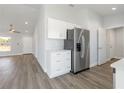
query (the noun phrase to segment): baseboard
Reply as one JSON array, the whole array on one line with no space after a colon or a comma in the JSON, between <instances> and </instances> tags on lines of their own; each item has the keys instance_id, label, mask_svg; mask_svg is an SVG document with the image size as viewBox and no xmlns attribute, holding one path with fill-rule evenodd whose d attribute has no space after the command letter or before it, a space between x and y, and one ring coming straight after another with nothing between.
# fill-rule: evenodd
<instances>
[{"instance_id":1,"label":"baseboard","mask_svg":"<svg viewBox=\"0 0 124 93\"><path fill-rule=\"evenodd\" d=\"M23 52L20 54L33 54L33 52Z\"/></svg>"},{"instance_id":2,"label":"baseboard","mask_svg":"<svg viewBox=\"0 0 124 93\"><path fill-rule=\"evenodd\" d=\"M43 72L47 73L47 71L42 65L38 59L35 55L34 53L33 56L34 56L41 67L43 71Z\"/></svg>"},{"instance_id":3,"label":"baseboard","mask_svg":"<svg viewBox=\"0 0 124 93\"><path fill-rule=\"evenodd\" d=\"M10 54L0 55L0 57L6 57L11 56L22 55L22 53L19 53L15 54Z\"/></svg>"},{"instance_id":4,"label":"baseboard","mask_svg":"<svg viewBox=\"0 0 124 93\"><path fill-rule=\"evenodd\" d=\"M120 57L119 57L116 56L112 58L121 59L124 57Z\"/></svg>"},{"instance_id":5,"label":"baseboard","mask_svg":"<svg viewBox=\"0 0 124 93\"><path fill-rule=\"evenodd\" d=\"M30 54L29 53L27 53L21 52L23 53L18 53L8 54L0 55L0 57L4 57L13 56L26 54ZM31 55L33 53L30 52Z\"/></svg>"},{"instance_id":6,"label":"baseboard","mask_svg":"<svg viewBox=\"0 0 124 93\"><path fill-rule=\"evenodd\" d=\"M111 58L109 58L105 61L107 61L111 60Z\"/></svg>"}]
</instances>

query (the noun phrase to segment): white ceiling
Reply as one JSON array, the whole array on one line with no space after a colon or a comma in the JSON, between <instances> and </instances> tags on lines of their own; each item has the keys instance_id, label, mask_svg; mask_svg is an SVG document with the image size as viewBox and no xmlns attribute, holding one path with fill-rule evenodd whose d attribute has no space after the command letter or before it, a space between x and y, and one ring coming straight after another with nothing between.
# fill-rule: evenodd
<instances>
[{"instance_id":1,"label":"white ceiling","mask_svg":"<svg viewBox=\"0 0 124 93\"><path fill-rule=\"evenodd\" d=\"M82 4L78 5L75 5L75 7L78 6L83 8L87 8L94 11L103 16L106 16L120 13L124 13L124 4ZM117 8L117 10L113 11L112 10L113 7Z\"/></svg>"},{"instance_id":2,"label":"white ceiling","mask_svg":"<svg viewBox=\"0 0 124 93\"><path fill-rule=\"evenodd\" d=\"M78 7L87 8L94 11L103 16L106 16L120 13L124 13L124 4L66 4L69 5L73 7L77 7L78 5ZM29 6L36 9L40 9L40 4L35 5L37 4L33 5L27 5ZM112 11L112 8L117 8L117 10L116 11Z\"/></svg>"},{"instance_id":3,"label":"white ceiling","mask_svg":"<svg viewBox=\"0 0 124 93\"><path fill-rule=\"evenodd\" d=\"M25 4L25 6L31 7L35 9L38 9L39 10L41 6L41 4Z\"/></svg>"},{"instance_id":4,"label":"white ceiling","mask_svg":"<svg viewBox=\"0 0 124 93\"><path fill-rule=\"evenodd\" d=\"M26 30L30 31L28 33L32 33L34 30L36 22L38 18L39 12L40 7L36 5L21 5L15 4L17 5L0 5L0 31L1 33L6 32L10 31L9 30L9 25L11 24L15 25L16 30L17 30L23 33L27 33L25 31ZM29 24L27 25L25 25L25 21L28 21Z\"/></svg>"},{"instance_id":5,"label":"white ceiling","mask_svg":"<svg viewBox=\"0 0 124 93\"><path fill-rule=\"evenodd\" d=\"M29 5L30 4L20 5L17 4L13 5L0 5L0 32L7 32L9 29L9 25L11 24L15 25L16 29L17 30L23 33L27 33L25 31L26 30L30 31L28 33L32 33L34 30L36 23L38 19L40 7L41 6L40 4L36 5L31 4ZM124 4L114 4L116 5L112 4L80 4L78 5L76 4L73 6L78 7L87 8L94 11L103 16L105 16L114 14L119 13L124 13ZM111 7L116 7L117 9L116 11L112 11ZM25 25L25 21L28 21L29 24L27 25Z\"/></svg>"},{"instance_id":6,"label":"white ceiling","mask_svg":"<svg viewBox=\"0 0 124 93\"><path fill-rule=\"evenodd\" d=\"M74 6L82 7L83 8L87 8L94 11L103 16L111 15L119 13L124 13L124 4L74 4ZM25 5L36 9L40 9L40 6L42 5L38 4L30 5L32 4L28 5ZM114 7L118 9L116 11L112 11L112 7L113 9ZM69 4L72 5L73 8L73 4Z\"/></svg>"}]
</instances>

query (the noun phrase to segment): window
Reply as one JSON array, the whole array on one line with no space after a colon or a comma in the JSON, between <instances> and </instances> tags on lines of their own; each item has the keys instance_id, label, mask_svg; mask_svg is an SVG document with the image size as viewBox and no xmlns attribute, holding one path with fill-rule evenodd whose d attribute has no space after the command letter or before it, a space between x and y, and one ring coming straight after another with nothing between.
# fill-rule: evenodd
<instances>
[{"instance_id":1,"label":"window","mask_svg":"<svg viewBox=\"0 0 124 93\"><path fill-rule=\"evenodd\" d=\"M11 47L10 40L11 42L11 37L1 37L0 35L0 52L1 52L11 51Z\"/></svg>"}]
</instances>

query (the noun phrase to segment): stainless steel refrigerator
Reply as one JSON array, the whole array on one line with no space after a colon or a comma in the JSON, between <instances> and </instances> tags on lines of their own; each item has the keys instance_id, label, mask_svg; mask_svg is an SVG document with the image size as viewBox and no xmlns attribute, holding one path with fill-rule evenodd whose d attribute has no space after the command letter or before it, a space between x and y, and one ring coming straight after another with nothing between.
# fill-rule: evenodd
<instances>
[{"instance_id":1,"label":"stainless steel refrigerator","mask_svg":"<svg viewBox=\"0 0 124 93\"><path fill-rule=\"evenodd\" d=\"M90 47L89 49L90 45L90 35L88 30L77 28L73 28L75 29L68 29L67 32L67 38L68 39L64 40L64 49L69 50L71 50L72 57L70 58L72 58L71 61L71 72L76 73L84 70L89 69L90 59Z\"/></svg>"}]
</instances>

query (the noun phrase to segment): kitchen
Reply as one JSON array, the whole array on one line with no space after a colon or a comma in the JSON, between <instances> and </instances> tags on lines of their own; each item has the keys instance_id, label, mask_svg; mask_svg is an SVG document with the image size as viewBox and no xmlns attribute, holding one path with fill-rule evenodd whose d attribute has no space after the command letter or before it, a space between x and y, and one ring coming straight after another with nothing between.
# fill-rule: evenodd
<instances>
[{"instance_id":1,"label":"kitchen","mask_svg":"<svg viewBox=\"0 0 124 93\"><path fill-rule=\"evenodd\" d=\"M1 11L4 7L4 13L1 12L3 16L2 17L7 23L0 22L4 25L4 30L0 30L2 34L4 31L4 35L1 34L1 45L9 46L10 48L7 52L2 52L0 60L0 66L1 78L0 76L1 83L0 88L32 88L65 89L104 89L123 88L123 59L124 55L123 50L124 46L123 42L124 30L123 31L124 18L123 14L124 10L124 5L116 4L101 4L103 5L95 4L92 5L88 4L41 4L37 5L1 5ZM20 22L14 21L17 14L20 18ZM24 10L20 12L21 9L25 9L25 16L20 16L24 11ZM5 38L5 32L12 36ZM6 18L13 19L9 21ZM13 17L9 17L10 14ZM14 46L17 45L17 47ZM9 52L9 58L8 54Z\"/></svg>"},{"instance_id":2,"label":"kitchen","mask_svg":"<svg viewBox=\"0 0 124 93\"><path fill-rule=\"evenodd\" d=\"M41 9L41 11L45 11L41 13L41 18L42 22L39 22L37 26L43 28L40 30L44 30L46 32L40 32L41 34L41 42L43 42L44 46L40 46L42 47L41 51L42 56L41 58L37 56L39 62L44 70L48 75L51 78L65 74L70 72L72 66L70 62L73 60L69 57L70 51L71 50L65 50L65 43L64 45L67 36L66 31L69 29L79 28L88 30L90 34L89 41L89 47L90 45L89 51L90 49L89 58L90 62L88 66L89 66L88 69L97 65L101 65L107 62L108 61L106 51L106 44L107 40L106 35L106 29L116 26L120 26L122 24L122 17L119 18L121 19L119 22L118 19L119 14L118 13L115 17L115 11L111 9L111 12L110 10L102 12L101 13L100 6L96 6L100 8L94 8L95 5L84 5L85 6L86 6L90 9L84 8L83 5L82 6L80 5L74 5L74 7L67 5L43 5ZM54 61L60 57L54 56L58 54L61 54L64 58L60 58L59 60L56 60L61 63L61 61L65 62L65 58L64 56L64 55L69 58L66 59L70 59L66 65L66 66L62 64L58 65L58 69L54 62L56 62ZM91 11L91 8L104 15L106 16L103 18L100 16L95 12ZM52 68L56 69L57 72L62 72L54 75L55 70L51 71ZM112 7L115 5L106 5L106 8ZM103 28L103 19L104 19L104 24L105 24ZM61 69L66 69L65 71L61 71ZM80 11L75 11L78 9ZM112 23L110 20L113 20ZM104 6L105 5L101 6L104 7ZM113 23L117 23L115 24L113 24ZM43 24L45 25L40 25ZM65 68L67 67L68 69ZM108 20L109 17L109 21Z\"/></svg>"}]
</instances>

